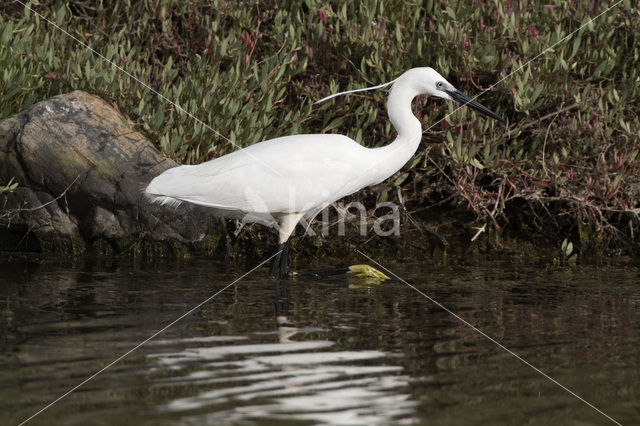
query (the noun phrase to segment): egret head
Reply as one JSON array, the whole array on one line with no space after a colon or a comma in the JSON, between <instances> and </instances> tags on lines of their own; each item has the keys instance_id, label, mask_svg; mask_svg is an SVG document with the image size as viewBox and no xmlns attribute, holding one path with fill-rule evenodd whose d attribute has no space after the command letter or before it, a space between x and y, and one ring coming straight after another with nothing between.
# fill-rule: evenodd
<instances>
[{"instance_id":1,"label":"egret head","mask_svg":"<svg viewBox=\"0 0 640 426\"><path fill-rule=\"evenodd\" d=\"M469 107L504 123L504 119L458 90L435 70L429 67L422 67L409 70L396 80L407 79L418 93L442 98L456 102Z\"/></svg>"},{"instance_id":2,"label":"egret head","mask_svg":"<svg viewBox=\"0 0 640 426\"><path fill-rule=\"evenodd\" d=\"M421 67L408 70L396 79L376 86L350 90L333 94L317 101L313 104L318 104L341 95L366 91L387 87L392 85L392 91L398 90L407 94L411 97L421 94L429 95L451 100L474 109L495 119L504 123L504 120L496 114L458 90L435 70L429 67Z\"/></svg>"}]
</instances>

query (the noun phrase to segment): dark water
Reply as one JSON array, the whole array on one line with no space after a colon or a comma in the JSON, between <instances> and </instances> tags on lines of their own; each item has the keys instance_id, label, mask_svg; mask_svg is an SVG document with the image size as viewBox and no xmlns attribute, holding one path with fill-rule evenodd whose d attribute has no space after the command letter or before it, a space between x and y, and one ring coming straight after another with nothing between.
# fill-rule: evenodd
<instances>
[{"instance_id":1,"label":"dark water","mask_svg":"<svg viewBox=\"0 0 640 426\"><path fill-rule=\"evenodd\" d=\"M580 425L613 424L610 420L438 307L405 284L389 281L378 285L343 276L313 281L269 281L261 268L28 422L35 425L359 424L433 424L437 425L546 424ZM247 271L205 259L181 263L133 264L128 260L10 261L0 262L0 424L16 425ZM640 268L583 266L562 268L489 261L437 263L429 260L411 265L388 262L391 269L622 424L640 424Z\"/></svg>"}]
</instances>

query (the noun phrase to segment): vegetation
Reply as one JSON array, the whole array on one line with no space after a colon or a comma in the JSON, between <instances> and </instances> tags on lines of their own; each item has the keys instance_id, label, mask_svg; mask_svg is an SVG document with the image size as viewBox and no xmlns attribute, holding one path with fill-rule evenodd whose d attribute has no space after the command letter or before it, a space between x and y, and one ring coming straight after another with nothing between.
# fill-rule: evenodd
<instances>
[{"instance_id":1,"label":"vegetation","mask_svg":"<svg viewBox=\"0 0 640 426\"><path fill-rule=\"evenodd\" d=\"M18 182L14 182L14 178L10 178L6 185L4 185L0 184L0 195L4 194L5 193L10 193L14 191L18 186Z\"/></svg>"},{"instance_id":2,"label":"vegetation","mask_svg":"<svg viewBox=\"0 0 640 426\"><path fill-rule=\"evenodd\" d=\"M547 5L528 0L324 1L119 1L105 0L97 2L40 0L28 2L34 11L8 0L0 0L0 97L0 119L9 116L44 98L77 89L93 92L115 104L169 156L183 163L201 162L264 139L294 133L341 132L371 147L392 141L393 131L385 116L383 91L352 95L314 107L312 101L337 91L385 82L414 66L432 66L470 96L487 90L479 100L509 120L507 128L464 109L449 116L454 106L417 99L416 112L425 124L425 143L413 160L376 195L380 199L396 197L400 187L405 205L413 207L440 202L468 207L476 221L498 229L511 229L575 241L582 248L613 238L634 248L639 226L640 190L638 169L640 92L640 13L635 1L624 0L605 13L614 2L548 0ZM34 14L35 10L61 29ZM155 92L177 103L178 109Z\"/></svg>"}]
</instances>

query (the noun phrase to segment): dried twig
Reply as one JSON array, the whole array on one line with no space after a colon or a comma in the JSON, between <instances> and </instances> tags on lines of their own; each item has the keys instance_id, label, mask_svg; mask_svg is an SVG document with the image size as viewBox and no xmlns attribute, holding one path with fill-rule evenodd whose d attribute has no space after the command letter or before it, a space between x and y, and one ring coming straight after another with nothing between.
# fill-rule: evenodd
<instances>
[{"instance_id":1,"label":"dried twig","mask_svg":"<svg viewBox=\"0 0 640 426\"><path fill-rule=\"evenodd\" d=\"M24 212L30 212L38 210L43 208L55 202L65 196L68 191L75 183L80 177L79 174L57 197L39 206L30 208L21 208L11 209L4 211L0 216L0 220L11 216L17 213Z\"/></svg>"}]
</instances>

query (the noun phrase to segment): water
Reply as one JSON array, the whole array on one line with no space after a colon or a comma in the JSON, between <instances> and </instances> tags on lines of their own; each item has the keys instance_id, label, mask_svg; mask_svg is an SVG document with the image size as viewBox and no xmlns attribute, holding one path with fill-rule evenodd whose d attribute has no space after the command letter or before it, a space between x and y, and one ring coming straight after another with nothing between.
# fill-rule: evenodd
<instances>
[{"instance_id":1,"label":"water","mask_svg":"<svg viewBox=\"0 0 640 426\"><path fill-rule=\"evenodd\" d=\"M32 425L375 424L485 425L490 424L613 424L608 419L479 334L405 284L393 281L377 284L342 276L323 280L278 282L267 280L264 267L239 282L30 421ZM138 264L125 260L81 260L32 259L0 262L0 335L0 424L16 425L241 275L247 270L208 260ZM390 262L390 267L418 288L527 360L622 424L640 424L640 269L620 266L559 268L494 261L438 263L427 259L424 263L402 264Z\"/></svg>"}]
</instances>

